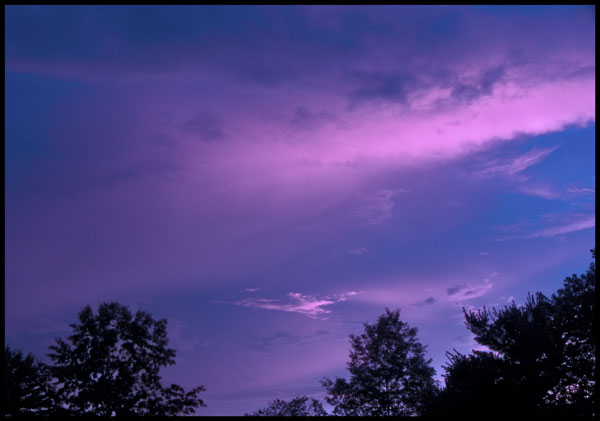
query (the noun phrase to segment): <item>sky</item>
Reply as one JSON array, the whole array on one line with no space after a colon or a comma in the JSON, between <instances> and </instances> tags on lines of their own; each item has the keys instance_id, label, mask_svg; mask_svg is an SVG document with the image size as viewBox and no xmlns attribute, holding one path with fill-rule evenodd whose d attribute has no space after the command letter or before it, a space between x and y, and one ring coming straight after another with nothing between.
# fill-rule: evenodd
<instances>
[{"instance_id":1,"label":"sky","mask_svg":"<svg viewBox=\"0 0 600 421\"><path fill-rule=\"evenodd\" d=\"M113 300L167 319L170 345L177 350L176 365L163 369L163 381L190 388L204 384L202 415L240 415L262 408L271 400L305 395L322 399L321 377L348 377L349 334L359 333L388 309L401 308L401 319L415 327L441 382L446 351L479 349L465 325L462 311L524 302L529 292L553 293L567 276L587 270L595 242L595 8L589 6L5 6L5 342L48 361L45 355L56 337L67 337L81 307Z\"/></svg>"}]
</instances>

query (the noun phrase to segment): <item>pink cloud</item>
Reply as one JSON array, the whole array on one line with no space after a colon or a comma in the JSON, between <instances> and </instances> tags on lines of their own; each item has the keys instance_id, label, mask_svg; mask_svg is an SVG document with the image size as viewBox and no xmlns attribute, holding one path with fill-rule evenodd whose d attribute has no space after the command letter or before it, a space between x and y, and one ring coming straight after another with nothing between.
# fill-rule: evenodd
<instances>
[{"instance_id":1,"label":"pink cloud","mask_svg":"<svg viewBox=\"0 0 600 421\"><path fill-rule=\"evenodd\" d=\"M595 193L595 187L593 188L579 187L571 187L567 189L567 195L571 197L575 197L583 195L594 195Z\"/></svg>"},{"instance_id":2,"label":"pink cloud","mask_svg":"<svg viewBox=\"0 0 600 421\"><path fill-rule=\"evenodd\" d=\"M531 234L530 237L553 237L559 235L571 233L591 228L595 228L595 215L576 215L571 218L572 220L561 224L548 227L537 231Z\"/></svg>"},{"instance_id":3,"label":"pink cloud","mask_svg":"<svg viewBox=\"0 0 600 421\"><path fill-rule=\"evenodd\" d=\"M332 297L327 297L319 298L314 296L291 292L286 294L286 299L267 299L263 298L247 299L235 302L234 304L240 306L297 313L305 315L314 318L321 318L332 312L324 307L338 302L345 301L351 297L359 294L355 290Z\"/></svg>"},{"instance_id":4,"label":"pink cloud","mask_svg":"<svg viewBox=\"0 0 600 421\"><path fill-rule=\"evenodd\" d=\"M491 162L485 165L483 169L479 171L479 175L484 177L497 176L502 176L509 177L521 172L529 167L539 163L540 162L556 149L556 147L542 149L534 147L534 148L527 152L512 159L501 162L497 160Z\"/></svg>"},{"instance_id":5,"label":"pink cloud","mask_svg":"<svg viewBox=\"0 0 600 421\"><path fill-rule=\"evenodd\" d=\"M576 213L572 214L553 213L543 215L539 218L545 227L540 229L532 230L532 224L527 222L522 222L505 226L499 226L493 228L497 230L507 233L507 235L489 239L492 241L502 241L532 238L548 238L571 233L595 227L595 215L589 215Z\"/></svg>"},{"instance_id":6,"label":"pink cloud","mask_svg":"<svg viewBox=\"0 0 600 421\"><path fill-rule=\"evenodd\" d=\"M529 185L525 186L519 186L518 191L530 196L536 196L541 197L547 199L557 199L561 197L560 193L556 191L550 186L536 185Z\"/></svg>"}]
</instances>

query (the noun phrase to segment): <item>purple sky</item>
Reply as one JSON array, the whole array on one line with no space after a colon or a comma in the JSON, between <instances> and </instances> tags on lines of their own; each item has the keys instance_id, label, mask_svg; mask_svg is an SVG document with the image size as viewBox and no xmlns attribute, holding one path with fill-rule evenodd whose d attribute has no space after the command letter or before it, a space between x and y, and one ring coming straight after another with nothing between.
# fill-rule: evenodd
<instances>
[{"instance_id":1,"label":"purple sky","mask_svg":"<svg viewBox=\"0 0 600 421\"><path fill-rule=\"evenodd\" d=\"M111 6L7 6L5 10L5 342L42 357L55 336L66 337L80 307L112 299L169 320L170 343L178 352L176 365L164 371L164 380L189 387L205 385L203 415L238 415L264 407L269 400L305 394L322 399L321 377L346 376L350 333L358 333L388 308L402 308L401 318L417 328L440 378L445 350L468 352L477 346L463 324L462 309L522 303L529 291L554 292L568 274L585 272L595 240L595 9L591 7L535 7L381 6L377 7Z\"/></svg>"}]
</instances>

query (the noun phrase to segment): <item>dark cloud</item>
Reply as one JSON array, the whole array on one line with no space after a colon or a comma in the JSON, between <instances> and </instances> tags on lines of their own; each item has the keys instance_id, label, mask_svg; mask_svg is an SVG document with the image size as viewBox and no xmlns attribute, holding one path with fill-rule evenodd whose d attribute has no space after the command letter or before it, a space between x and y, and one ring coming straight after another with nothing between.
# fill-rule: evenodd
<instances>
[{"instance_id":1,"label":"dark cloud","mask_svg":"<svg viewBox=\"0 0 600 421\"><path fill-rule=\"evenodd\" d=\"M281 331L277 331L270 335L261 336L253 335L249 335L250 342L247 346L254 351L261 352L268 352L283 347L308 343L308 341L331 334L331 332L324 329L318 329L315 333L304 335L298 335L291 332Z\"/></svg>"},{"instance_id":2,"label":"dark cloud","mask_svg":"<svg viewBox=\"0 0 600 421\"><path fill-rule=\"evenodd\" d=\"M174 69L187 69L194 78L208 69L233 75L241 80L266 85L279 84L318 69L323 63L349 51L359 38L359 34L341 32L319 23L310 8L289 6L283 7L269 6L60 6L49 8L41 6L9 6L6 11L6 60L10 68L47 73L67 73L86 78L98 78L164 74ZM319 67L313 61L320 56Z\"/></svg>"},{"instance_id":3,"label":"dark cloud","mask_svg":"<svg viewBox=\"0 0 600 421\"><path fill-rule=\"evenodd\" d=\"M206 142L212 142L224 139L227 135L225 131L222 127L223 123L220 118L208 112L201 112L185 123L181 128L182 131L198 136L199 139Z\"/></svg>"},{"instance_id":4,"label":"dark cloud","mask_svg":"<svg viewBox=\"0 0 600 421\"><path fill-rule=\"evenodd\" d=\"M457 285L447 288L447 295L452 296L460 293L466 289L467 289L467 286L463 285Z\"/></svg>"},{"instance_id":5,"label":"dark cloud","mask_svg":"<svg viewBox=\"0 0 600 421\"><path fill-rule=\"evenodd\" d=\"M452 339L456 342L460 344L466 344L470 342L471 338L469 334L465 334L463 335L456 336Z\"/></svg>"},{"instance_id":6,"label":"dark cloud","mask_svg":"<svg viewBox=\"0 0 600 421\"><path fill-rule=\"evenodd\" d=\"M289 332L279 331L270 335L262 336L248 335L251 342L247 345L251 350L261 352L270 351L276 348L283 346L300 343L303 339L303 337Z\"/></svg>"},{"instance_id":7,"label":"dark cloud","mask_svg":"<svg viewBox=\"0 0 600 421\"><path fill-rule=\"evenodd\" d=\"M472 83L458 83L452 90L451 98L458 101L469 103L482 96L489 95L492 93L493 85L500 81L505 72L505 69L503 65L484 70L479 76L478 80Z\"/></svg>"},{"instance_id":8,"label":"dark cloud","mask_svg":"<svg viewBox=\"0 0 600 421\"><path fill-rule=\"evenodd\" d=\"M417 303L415 304L418 306L432 305L436 303L437 301L433 296Z\"/></svg>"},{"instance_id":9,"label":"dark cloud","mask_svg":"<svg viewBox=\"0 0 600 421\"><path fill-rule=\"evenodd\" d=\"M480 85L480 90L482 94L488 95L492 93L492 89L495 83L497 83L504 76L505 70L504 66L501 65L484 71L481 76Z\"/></svg>"},{"instance_id":10,"label":"dark cloud","mask_svg":"<svg viewBox=\"0 0 600 421\"><path fill-rule=\"evenodd\" d=\"M417 79L413 75L407 74L390 74L373 73L369 74L364 74L359 76L359 84L364 86L350 93L350 106L351 108L365 101L382 101L393 102L402 104L406 103L410 92L416 88L417 84Z\"/></svg>"},{"instance_id":11,"label":"dark cloud","mask_svg":"<svg viewBox=\"0 0 600 421\"><path fill-rule=\"evenodd\" d=\"M356 102L379 100L404 103L415 78L437 78L436 72L453 70L455 63L483 63L493 50L509 57L522 57L512 63L532 61L535 57L548 58L550 45L576 47L582 51L593 51L593 15L581 8L512 8L510 14L503 8L452 7L258 6L7 6L6 11L6 68L43 73L76 75L83 78L111 78L129 76L171 74L178 78L185 74L194 79L207 72L229 76L245 82L271 86L323 76L326 85L351 83L356 72L381 72L380 77L349 91ZM487 93L501 74L500 68L492 68L477 81L456 87L456 95L471 98L477 89L481 95ZM514 44L521 45L521 51L515 51ZM564 26L567 17L571 25Z\"/></svg>"},{"instance_id":12,"label":"dark cloud","mask_svg":"<svg viewBox=\"0 0 600 421\"><path fill-rule=\"evenodd\" d=\"M303 106L296 109L292 116L289 122L292 127L296 129L303 130L309 130L317 128L326 123L334 120L334 117L330 113L324 112L314 112Z\"/></svg>"},{"instance_id":13,"label":"dark cloud","mask_svg":"<svg viewBox=\"0 0 600 421\"><path fill-rule=\"evenodd\" d=\"M450 287L446 289L448 299L453 300L465 300L482 296L486 294L493 286L491 282L488 278L484 278L483 282L475 284L457 284Z\"/></svg>"},{"instance_id":14,"label":"dark cloud","mask_svg":"<svg viewBox=\"0 0 600 421\"><path fill-rule=\"evenodd\" d=\"M114 172L105 176L100 176L82 181L86 184L81 188L106 187L113 187L124 182L128 182L147 177L169 177L178 172L183 168L171 163L158 161L156 162L148 162L133 166L132 168L125 169Z\"/></svg>"}]
</instances>

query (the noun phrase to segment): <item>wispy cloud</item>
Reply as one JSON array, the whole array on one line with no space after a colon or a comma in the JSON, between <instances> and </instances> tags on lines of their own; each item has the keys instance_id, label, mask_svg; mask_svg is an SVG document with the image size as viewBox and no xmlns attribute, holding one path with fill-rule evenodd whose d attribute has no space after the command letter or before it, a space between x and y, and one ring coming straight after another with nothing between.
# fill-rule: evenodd
<instances>
[{"instance_id":1,"label":"wispy cloud","mask_svg":"<svg viewBox=\"0 0 600 421\"><path fill-rule=\"evenodd\" d=\"M169 319L169 339L176 349L186 352L191 351L198 347L201 343L201 339L197 336L190 332L190 323L175 319Z\"/></svg>"},{"instance_id":2,"label":"wispy cloud","mask_svg":"<svg viewBox=\"0 0 600 421\"><path fill-rule=\"evenodd\" d=\"M493 160L485 164L480 170L476 172L476 175L482 178L497 177L511 177L542 161L558 147L556 146L549 148L541 148L533 147L530 151L508 160Z\"/></svg>"},{"instance_id":3,"label":"wispy cloud","mask_svg":"<svg viewBox=\"0 0 600 421\"><path fill-rule=\"evenodd\" d=\"M305 107L298 107L294 112L289 122L292 127L299 130L310 130L321 127L322 125L336 120L330 113L324 112L315 112Z\"/></svg>"},{"instance_id":4,"label":"wispy cloud","mask_svg":"<svg viewBox=\"0 0 600 421\"><path fill-rule=\"evenodd\" d=\"M552 237L571 233L595 227L595 215L589 215L576 213L574 214L550 214L542 215L541 218L545 227L534 230L530 229L532 224L524 222L505 226L498 226L494 227L495 230L507 233L508 235L491 238L490 241L503 241L519 239L535 238Z\"/></svg>"},{"instance_id":5,"label":"wispy cloud","mask_svg":"<svg viewBox=\"0 0 600 421\"><path fill-rule=\"evenodd\" d=\"M249 335L250 343L247 345L254 351L263 352L270 351L291 346L301 345L330 334L332 333L324 329L320 329L313 333L304 335L300 335L292 332L282 331L277 331L272 334L266 335Z\"/></svg>"},{"instance_id":6,"label":"wispy cloud","mask_svg":"<svg viewBox=\"0 0 600 421\"><path fill-rule=\"evenodd\" d=\"M567 195L570 197L575 197L585 195L595 195L595 187L593 188L577 187L571 187L567 189Z\"/></svg>"},{"instance_id":7,"label":"wispy cloud","mask_svg":"<svg viewBox=\"0 0 600 421\"><path fill-rule=\"evenodd\" d=\"M541 197L547 199L557 199L561 197L560 193L554 190L552 187L548 186L539 185L535 186L528 185L519 187L518 191L527 195Z\"/></svg>"},{"instance_id":8,"label":"wispy cloud","mask_svg":"<svg viewBox=\"0 0 600 421\"><path fill-rule=\"evenodd\" d=\"M287 293L283 299L269 299L265 298L247 299L235 302L234 304L240 306L297 313L305 315L314 318L320 318L332 312L324 307L347 300L351 297L360 294L360 292L352 291L346 293L341 294L330 297L319 297L293 292Z\"/></svg>"},{"instance_id":9,"label":"wispy cloud","mask_svg":"<svg viewBox=\"0 0 600 421\"><path fill-rule=\"evenodd\" d=\"M362 294L364 292L360 291L348 291L350 292L339 294L340 295L335 295L334 298L336 301L337 302L345 301L349 299L351 297Z\"/></svg>"},{"instance_id":10,"label":"wispy cloud","mask_svg":"<svg viewBox=\"0 0 600 421\"><path fill-rule=\"evenodd\" d=\"M573 186L566 189L566 191L562 190L559 191L551 186L540 184L534 185L523 185L518 187L519 192L532 196L536 196L548 199L556 199L567 200L582 196L595 195L595 187L589 188L585 187Z\"/></svg>"},{"instance_id":11,"label":"wispy cloud","mask_svg":"<svg viewBox=\"0 0 600 421\"><path fill-rule=\"evenodd\" d=\"M558 235L567 234L573 232L580 231L586 229L595 227L595 215L578 215L576 220L571 221L539 230L531 234L530 237L553 237Z\"/></svg>"},{"instance_id":12,"label":"wispy cloud","mask_svg":"<svg viewBox=\"0 0 600 421\"><path fill-rule=\"evenodd\" d=\"M361 200L363 203L358 210L356 214L359 219L366 225L374 225L382 223L392 218L393 216L394 203L393 199L396 194L409 192L408 190L399 188L401 189L383 189L362 198Z\"/></svg>"},{"instance_id":13,"label":"wispy cloud","mask_svg":"<svg viewBox=\"0 0 600 421\"><path fill-rule=\"evenodd\" d=\"M227 135L222 126L223 124L220 117L208 112L200 112L184 124L181 128L183 132L191 134L196 137L201 141L210 142L218 141L226 137Z\"/></svg>"},{"instance_id":14,"label":"wispy cloud","mask_svg":"<svg viewBox=\"0 0 600 421\"><path fill-rule=\"evenodd\" d=\"M484 278L483 282L476 284L468 283L456 284L451 286L446 289L446 299L453 301L459 301L466 300L482 296L486 294L493 286L492 282L488 278Z\"/></svg>"},{"instance_id":15,"label":"wispy cloud","mask_svg":"<svg viewBox=\"0 0 600 421\"><path fill-rule=\"evenodd\" d=\"M438 301L432 296L422 301L418 301L420 302L415 303L415 305L420 306L428 305L432 305L436 303Z\"/></svg>"}]
</instances>

